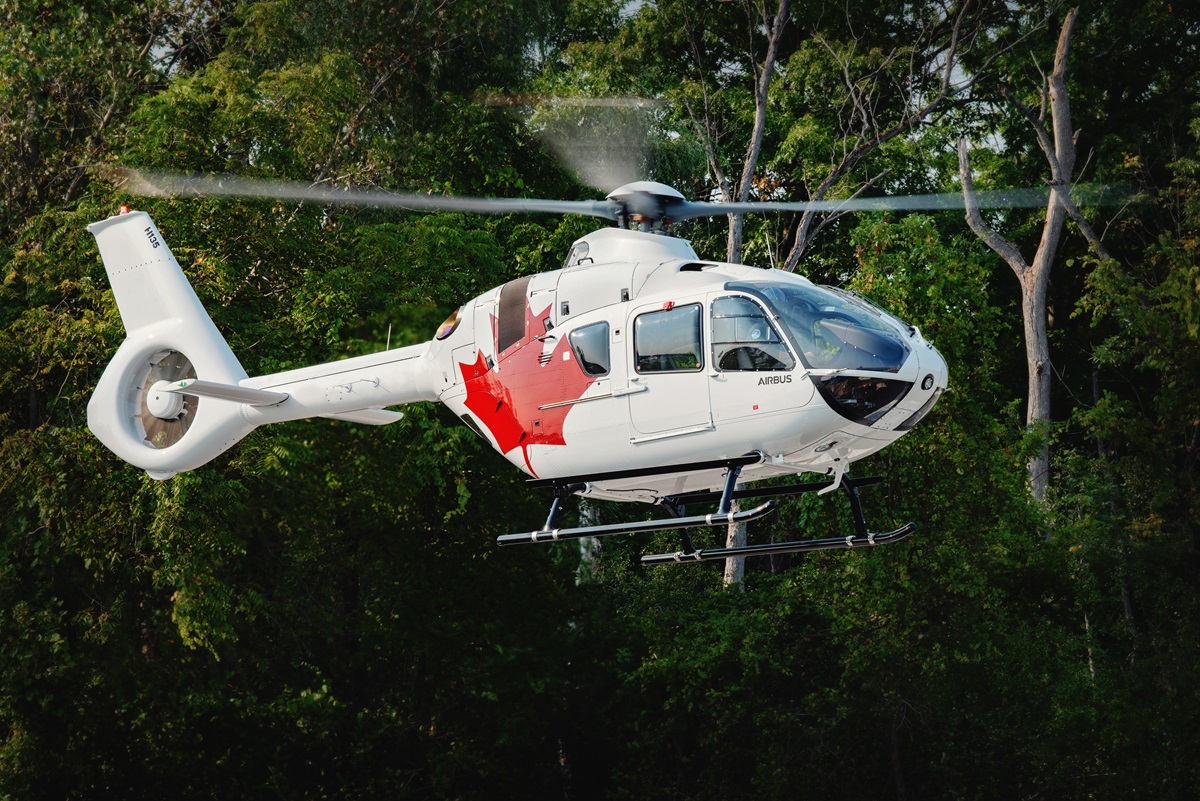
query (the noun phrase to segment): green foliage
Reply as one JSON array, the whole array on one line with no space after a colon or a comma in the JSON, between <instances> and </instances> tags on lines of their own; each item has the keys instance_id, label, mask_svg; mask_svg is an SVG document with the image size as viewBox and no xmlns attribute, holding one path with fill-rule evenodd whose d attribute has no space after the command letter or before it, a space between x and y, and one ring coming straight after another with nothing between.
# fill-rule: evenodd
<instances>
[{"instance_id":1,"label":"green foliage","mask_svg":"<svg viewBox=\"0 0 1200 801\"><path fill-rule=\"evenodd\" d=\"M1171 786L1196 786L1195 742L1185 721L1195 716L1198 683L1195 616L1178 611L1192 603L1200 580L1197 564L1197 449L1200 355L1199 271L1195 254L1200 222L1200 191L1191 157L1176 164L1177 177L1166 196L1176 212L1177 228L1161 233L1138 263L1123 267L1110 261L1093 265L1078 314L1087 314L1103 337L1093 352L1097 392L1093 403L1075 411L1076 438L1060 459L1067 479L1057 491L1058 535L1070 543L1087 590L1080 603L1091 619L1098 645L1095 670L1106 716L1106 733L1127 747L1113 752L1109 765L1124 780L1116 786L1131 793L1131 776L1155 775ZM1171 754L1145 753L1130 744L1138 736L1173 743ZM1118 733L1109 721L1135 719L1127 733Z\"/></svg>"},{"instance_id":2,"label":"green foliage","mask_svg":"<svg viewBox=\"0 0 1200 801\"><path fill-rule=\"evenodd\" d=\"M7 239L17 232L27 217L76 201L88 184L87 170L106 162L119 139L128 113L140 99L160 90L170 75L186 74L211 58L219 47L219 32L229 12L226 2L203 0L185 3L159 0L133 5L95 2L23 3L6 0L0 7L0 130L0 146L7 157L0 161L0 187L5 201L0 208L0 234Z\"/></svg>"}]
</instances>

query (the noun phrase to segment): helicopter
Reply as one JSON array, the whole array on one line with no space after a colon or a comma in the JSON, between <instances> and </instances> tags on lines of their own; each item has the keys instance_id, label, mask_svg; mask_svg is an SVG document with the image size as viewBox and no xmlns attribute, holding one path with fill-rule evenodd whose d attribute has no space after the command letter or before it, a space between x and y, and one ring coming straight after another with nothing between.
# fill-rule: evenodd
<instances>
[{"instance_id":1,"label":"helicopter","mask_svg":"<svg viewBox=\"0 0 1200 801\"><path fill-rule=\"evenodd\" d=\"M110 451L159 480L206 464L262 424L318 417L377 426L395 423L404 416L390 406L439 401L553 499L542 529L498 536L498 545L551 542L621 533L678 530L680 550L641 557L649 565L880 545L905 539L916 528L913 522L880 534L868 531L858 491L883 479L849 475L849 466L898 440L928 414L948 387L947 362L919 330L854 293L816 284L791 272L702 259L687 240L671 235L671 223L691 217L795 208L814 204L694 202L661 182L635 181L610 192L604 202L451 197L275 184L270 193L286 199L503 213L535 211L584 214L616 221L575 240L560 269L519 277L462 303L424 343L266 375L249 376L209 316L149 213L128 209L91 225L126 333L88 403L87 426ZM761 519L777 509L776 497L837 491L849 497L855 531L848 536L730 547L696 548L689 531ZM655 504L669 512L666 518L560 528L563 500L572 497ZM248 180L132 175L135 193L261 196L263 187ZM932 195L905 199L906 208L954 208L954 196ZM744 483L822 473L821 480L745 489ZM892 198L857 200L857 208L896 208ZM1013 205L1003 193L983 194L985 205ZM741 498L768 498L759 506L739 510ZM690 514L696 504L716 505L711 512Z\"/></svg>"}]
</instances>

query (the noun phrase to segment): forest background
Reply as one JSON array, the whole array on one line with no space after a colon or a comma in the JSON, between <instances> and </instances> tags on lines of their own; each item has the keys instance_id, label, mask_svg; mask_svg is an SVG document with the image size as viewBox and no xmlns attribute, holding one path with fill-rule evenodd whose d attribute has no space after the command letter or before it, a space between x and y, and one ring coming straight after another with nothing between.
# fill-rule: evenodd
<instances>
[{"instance_id":1,"label":"forest background","mask_svg":"<svg viewBox=\"0 0 1200 801\"><path fill-rule=\"evenodd\" d=\"M950 362L952 391L912 433L859 468L888 478L866 501L873 521L917 521L918 534L889 548L749 561L743 581L727 586L718 567L640 569L635 560L654 538L611 537L585 561L573 545L496 551L494 535L540 526L546 505L508 464L440 407L414 405L400 424L379 428L325 421L268 426L205 468L158 483L106 451L85 428L85 402L124 333L87 225L127 203L150 211L235 353L255 375L422 340L462 300L521 274L553 268L593 221L567 217L423 215L278 202L139 198L120 187L112 165L476 195L593 198L605 177L626 173L671 183L690 198L787 198L960 191L957 142L966 140L977 188L1044 187L1053 176L1037 134L1067 6L1038 2L738 2L266 0L149 0L139 3L2 1L0 48L0 798L138 798L1195 798L1200 792L1200 540L1196 466L1200 416L1200 7L1184 2L1098 2L1078 13L1065 79L1078 158L1070 181L1108 188L1113 204L1080 200L1101 249L1072 221L1054 250L1047 306L1052 414L1029 426L1021 285L957 212L747 217L737 247L743 261L858 290L924 331ZM838 500L794 501L750 540L845 533L847 513ZM1046 208L986 212L987 223L1027 254L1039 243ZM702 254L725 258L731 221L713 218L680 226ZM1049 453L1046 491L1031 494L1029 465ZM588 513L605 520L631 512L597 505ZM570 169L586 153L599 170Z\"/></svg>"}]
</instances>

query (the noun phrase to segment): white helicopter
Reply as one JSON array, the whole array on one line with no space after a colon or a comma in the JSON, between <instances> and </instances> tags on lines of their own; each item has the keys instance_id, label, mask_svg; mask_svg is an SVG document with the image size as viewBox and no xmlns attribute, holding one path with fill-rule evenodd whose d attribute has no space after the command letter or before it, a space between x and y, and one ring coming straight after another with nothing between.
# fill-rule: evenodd
<instances>
[{"instance_id":1,"label":"white helicopter","mask_svg":"<svg viewBox=\"0 0 1200 801\"><path fill-rule=\"evenodd\" d=\"M868 546L898 541L916 529L912 523L882 534L868 532L857 490L882 479L849 477L849 465L895 442L926 416L947 387L947 364L918 330L857 296L787 272L700 259L688 241L669 235L672 221L735 212L795 209L813 204L688 202L670 186L642 180L618 188L603 201L525 200L338 191L288 184L271 186L274 197L434 210L582 213L617 220L617 227L594 231L575 242L560 270L518 278L463 303L426 343L269 375L249 377L202 306L162 235L145 212L128 210L91 225L128 336L104 372L88 405L88 427L114 453L159 480L204 465L262 424L317 417L383 426L402 418L388 407L422 401L440 401L554 498L543 529L498 537L502 545L671 529L681 531L681 550L642 557L649 564ZM850 536L728 548L696 549L687 530L758 519L775 509L774 499L740 512L732 501L839 489L849 496L856 530ZM557 527L563 499L570 496L661 504L671 515L663 519L571 528ZM134 191L158 195L188 193L261 196L259 182L205 178L138 178ZM737 484L805 473L826 474L825 481L746 489ZM906 198L905 208L954 208L954 196ZM858 200L858 208L895 208L894 199ZM1012 205L1012 198L998 192L981 198L987 205ZM716 503L709 514L687 515L684 505Z\"/></svg>"}]
</instances>

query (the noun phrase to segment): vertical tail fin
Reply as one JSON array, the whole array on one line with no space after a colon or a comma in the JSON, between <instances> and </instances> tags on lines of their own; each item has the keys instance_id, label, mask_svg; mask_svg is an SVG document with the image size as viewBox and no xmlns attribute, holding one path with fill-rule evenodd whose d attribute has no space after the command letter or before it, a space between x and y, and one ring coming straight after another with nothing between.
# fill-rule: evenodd
<instances>
[{"instance_id":1,"label":"vertical tail fin","mask_svg":"<svg viewBox=\"0 0 1200 801\"><path fill-rule=\"evenodd\" d=\"M245 418L240 405L162 391L163 383L198 378L235 385L248 376L204 309L156 226L145 212L127 212L90 225L87 229L95 236L126 332L126 338L105 370L88 405L88 427L114 453L159 479L200 466L218 455L255 428Z\"/></svg>"}]
</instances>

